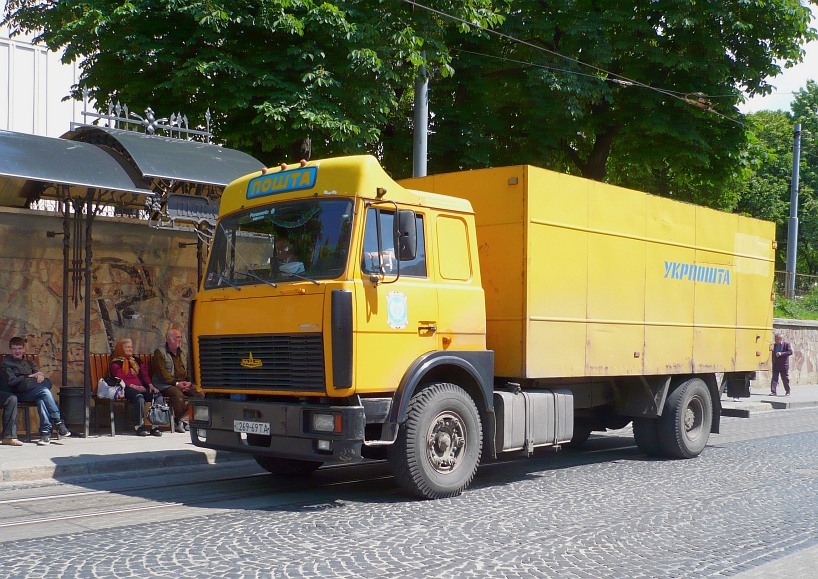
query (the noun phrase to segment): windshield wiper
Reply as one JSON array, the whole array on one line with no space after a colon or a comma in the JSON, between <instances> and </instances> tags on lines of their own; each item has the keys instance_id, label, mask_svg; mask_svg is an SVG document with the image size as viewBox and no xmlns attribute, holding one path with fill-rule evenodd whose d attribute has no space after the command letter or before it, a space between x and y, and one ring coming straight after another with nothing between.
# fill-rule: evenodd
<instances>
[{"instance_id":1,"label":"windshield wiper","mask_svg":"<svg viewBox=\"0 0 818 579\"><path fill-rule=\"evenodd\" d=\"M277 285L274 283L261 277L254 273L249 271L240 271L236 274L243 275L247 275L272 287L277 288Z\"/></svg>"},{"instance_id":2,"label":"windshield wiper","mask_svg":"<svg viewBox=\"0 0 818 579\"><path fill-rule=\"evenodd\" d=\"M239 286L223 275L219 273L215 273L219 279L219 280L223 281L228 285L240 291L242 289Z\"/></svg>"},{"instance_id":3,"label":"windshield wiper","mask_svg":"<svg viewBox=\"0 0 818 579\"><path fill-rule=\"evenodd\" d=\"M319 282L314 279L300 275L295 273L285 272L279 270L279 273L282 275L292 276L306 281L309 281L315 284L320 286L321 284Z\"/></svg>"}]
</instances>

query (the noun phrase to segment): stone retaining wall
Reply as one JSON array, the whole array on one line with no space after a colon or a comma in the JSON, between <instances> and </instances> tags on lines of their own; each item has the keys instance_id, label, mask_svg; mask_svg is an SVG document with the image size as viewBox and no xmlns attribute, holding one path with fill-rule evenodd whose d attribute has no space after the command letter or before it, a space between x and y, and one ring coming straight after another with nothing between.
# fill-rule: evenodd
<instances>
[{"instance_id":1,"label":"stone retaining wall","mask_svg":"<svg viewBox=\"0 0 818 579\"><path fill-rule=\"evenodd\" d=\"M91 297L91 353L110 353L118 339L132 337L136 353L151 352L164 342L164 334L173 325L187 332L190 301L196 292L196 246L180 248L179 242L195 242L195 234L151 229L144 220L97 217L93 225L93 255ZM57 385L61 384L62 334L63 236L47 237L47 231L63 232L61 214L23 209L0 208L0 352L8 353L8 339L19 334L28 340L27 352L39 354L43 371ZM69 325L68 384L80 386L83 381L83 327L84 305L80 301L76 307L72 301L69 305ZM79 291L84 293L84 282L79 284Z\"/></svg>"},{"instance_id":2,"label":"stone retaining wall","mask_svg":"<svg viewBox=\"0 0 818 579\"><path fill-rule=\"evenodd\" d=\"M790 359L790 384L794 387L807 384L818 384L818 321L794 320L788 319L774 318L774 331L781 333L784 341L788 342L792 345L793 353ZM757 373L757 380L753 382L752 388L769 391L771 376L771 371ZM779 383L779 391L783 393L783 387Z\"/></svg>"}]
</instances>

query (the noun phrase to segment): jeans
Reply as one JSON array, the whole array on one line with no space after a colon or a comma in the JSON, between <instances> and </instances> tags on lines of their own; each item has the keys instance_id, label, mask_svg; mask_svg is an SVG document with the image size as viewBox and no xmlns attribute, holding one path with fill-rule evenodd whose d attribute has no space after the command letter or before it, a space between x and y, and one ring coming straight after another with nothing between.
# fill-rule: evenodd
<instances>
[{"instance_id":1,"label":"jeans","mask_svg":"<svg viewBox=\"0 0 818 579\"><path fill-rule=\"evenodd\" d=\"M53 427L53 423L61 422L61 417L59 409L53 395L50 390L51 383L48 379L31 390L15 394L19 402L36 402L37 404L40 421L40 433L50 435Z\"/></svg>"},{"instance_id":2,"label":"jeans","mask_svg":"<svg viewBox=\"0 0 818 579\"><path fill-rule=\"evenodd\" d=\"M3 420L2 419L3 429L2 438L17 438L17 399L14 395L4 391L0 391L0 412L2 412Z\"/></svg>"}]
</instances>

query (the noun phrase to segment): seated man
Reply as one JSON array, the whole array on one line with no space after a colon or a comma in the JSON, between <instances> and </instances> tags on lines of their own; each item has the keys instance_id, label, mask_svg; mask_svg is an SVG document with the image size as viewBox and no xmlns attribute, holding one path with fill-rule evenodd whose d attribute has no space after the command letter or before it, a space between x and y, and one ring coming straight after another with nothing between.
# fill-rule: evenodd
<instances>
[{"instance_id":1,"label":"seated man","mask_svg":"<svg viewBox=\"0 0 818 579\"><path fill-rule=\"evenodd\" d=\"M185 397L203 398L204 394L191 382L184 364L184 357L181 349L182 337L181 332L177 329L171 329L166 334L166 343L161 347L156 349L153 355L151 367L153 384L170 403L176 421L175 428L182 432L189 431L188 420L188 405Z\"/></svg>"},{"instance_id":2,"label":"seated man","mask_svg":"<svg viewBox=\"0 0 818 579\"><path fill-rule=\"evenodd\" d=\"M14 337L9 342L12 358L5 358L2 363L2 369L6 375L8 386L19 402L37 402L40 421L40 438L37 445L49 445L52 431L52 422L61 437L71 436L61 417L59 409L51 392L52 382L47 379L34 362L25 359L25 340L20 337Z\"/></svg>"},{"instance_id":3,"label":"seated man","mask_svg":"<svg viewBox=\"0 0 818 579\"><path fill-rule=\"evenodd\" d=\"M6 391L0 390L0 408L2 411L3 434L0 444L12 446L24 446L17 438L17 400L16 396Z\"/></svg>"}]
</instances>

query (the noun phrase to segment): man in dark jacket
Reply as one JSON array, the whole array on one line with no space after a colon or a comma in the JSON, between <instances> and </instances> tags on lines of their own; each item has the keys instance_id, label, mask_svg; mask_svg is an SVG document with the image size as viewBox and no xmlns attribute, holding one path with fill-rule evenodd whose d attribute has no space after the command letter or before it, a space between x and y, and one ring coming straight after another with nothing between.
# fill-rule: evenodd
<instances>
[{"instance_id":1,"label":"man in dark jacket","mask_svg":"<svg viewBox=\"0 0 818 579\"><path fill-rule=\"evenodd\" d=\"M25 340L20 337L13 337L9 343L12 357L3 359L2 367L9 391L15 395L18 401L25 402L37 402L40 421L40 438L37 445L46 445L50 443L52 428L56 428L60 436L66 437L71 435L61 418L60 411L50 390L52 386L51 381L42 373L34 362L25 359Z\"/></svg>"},{"instance_id":2,"label":"man in dark jacket","mask_svg":"<svg viewBox=\"0 0 818 579\"><path fill-rule=\"evenodd\" d=\"M184 363L184 355L181 349L182 335L179 329L170 329L166 334L166 343L161 347L156 349L153 355L151 367L152 382L165 398L170 400L176 422L175 430L182 432L189 431L188 418L188 403L186 399L191 397L198 398L204 397L204 393L197 389L191 381Z\"/></svg>"},{"instance_id":3,"label":"man in dark jacket","mask_svg":"<svg viewBox=\"0 0 818 579\"><path fill-rule=\"evenodd\" d=\"M790 389L788 372L789 370L789 361L790 357L793 353L790 343L783 341L781 334L776 334L774 338L771 389L771 396L777 396L776 392L779 378L780 377L785 389L786 396L790 395Z\"/></svg>"}]
</instances>

